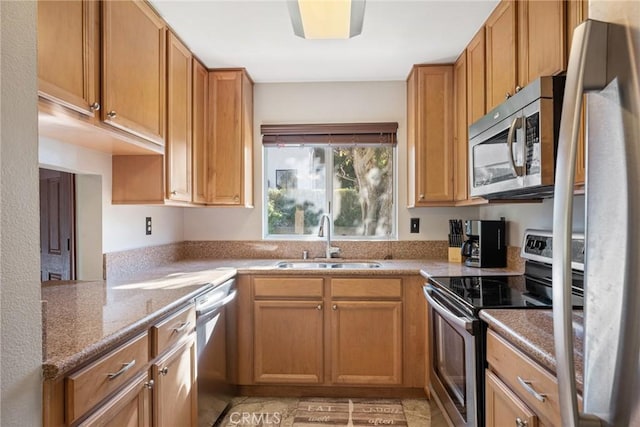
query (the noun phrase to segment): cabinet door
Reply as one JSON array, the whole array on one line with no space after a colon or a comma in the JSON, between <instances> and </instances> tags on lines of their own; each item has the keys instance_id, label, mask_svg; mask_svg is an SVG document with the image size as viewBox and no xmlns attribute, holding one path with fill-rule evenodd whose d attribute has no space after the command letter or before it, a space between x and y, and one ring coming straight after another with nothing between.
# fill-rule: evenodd
<instances>
[{"instance_id":1,"label":"cabinet door","mask_svg":"<svg viewBox=\"0 0 640 427\"><path fill-rule=\"evenodd\" d=\"M152 365L152 376L155 382L154 387L154 406L153 415L155 427L196 426L197 422L196 363L196 344L195 337L193 334L185 343L176 347Z\"/></svg>"},{"instance_id":2,"label":"cabinet door","mask_svg":"<svg viewBox=\"0 0 640 427\"><path fill-rule=\"evenodd\" d=\"M467 119L468 126L470 125L485 115L486 111L485 80L485 28L482 27L469 44L466 49L467 55Z\"/></svg>"},{"instance_id":3,"label":"cabinet door","mask_svg":"<svg viewBox=\"0 0 640 427\"><path fill-rule=\"evenodd\" d=\"M208 166L209 170L208 189L208 200L210 204L229 205L239 205L250 204L252 200L245 200L245 196L251 198L251 194L246 194L247 181L251 177L244 174L249 173L246 156L250 155L252 148L247 145L247 141L251 141L251 126L246 123L252 120L246 117L252 112L252 99L246 91L251 91L251 86L242 70L209 72L209 95L210 115L208 139Z\"/></svg>"},{"instance_id":4,"label":"cabinet door","mask_svg":"<svg viewBox=\"0 0 640 427\"><path fill-rule=\"evenodd\" d=\"M166 199L188 202L191 202L192 169L192 55L186 46L172 33L168 31L167 78L167 118L166 168L167 174Z\"/></svg>"},{"instance_id":5,"label":"cabinet door","mask_svg":"<svg viewBox=\"0 0 640 427\"><path fill-rule=\"evenodd\" d=\"M99 50L99 3L89 0L81 1L38 1L38 61L39 95L86 115L93 117L95 112L100 108L98 84Z\"/></svg>"},{"instance_id":6,"label":"cabinet door","mask_svg":"<svg viewBox=\"0 0 640 427\"><path fill-rule=\"evenodd\" d=\"M505 98L514 94L517 83L517 18L516 9L517 3L511 0L502 0L486 21L486 111L490 111L505 100Z\"/></svg>"},{"instance_id":7,"label":"cabinet door","mask_svg":"<svg viewBox=\"0 0 640 427\"><path fill-rule=\"evenodd\" d=\"M536 416L508 387L493 374L489 371L486 371L486 427L499 427L508 425L513 426L517 426L538 427L538 420Z\"/></svg>"},{"instance_id":8,"label":"cabinet door","mask_svg":"<svg viewBox=\"0 0 640 427\"><path fill-rule=\"evenodd\" d=\"M456 201L468 200L468 166L467 162L468 154L468 135L467 112L467 54L464 50L454 65L454 147L454 196Z\"/></svg>"},{"instance_id":9,"label":"cabinet door","mask_svg":"<svg viewBox=\"0 0 640 427\"><path fill-rule=\"evenodd\" d=\"M102 84L103 101L102 118L105 123L162 145L165 141L166 37L165 25L146 2L135 0L103 1L103 61Z\"/></svg>"},{"instance_id":10,"label":"cabinet door","mask_svg":"<svg viewBox=\"0 0 640 427\"><path fill-rule=\"evenodd\" d=\"M453 173L453 66L421 66L415 68L410 79L414 82L408 82L408 98L410 102L409 108L416 111L408 113L408 128L411 133L409 161L415 164L409 166L409 170L414 170L414 176L409 175L409 179L414 179L413 194L409 194L409 206L427 206L435 204L451 204L454 198Z\"/></svg>"},{"instance_id":11,"label":"cabinet door","mask_svg":"<svg viewBox=\"0 0 640 427\"><path fill-rule=\"evenodd\" d=\"M96 426L104 427L147 427L151 426L150 408L149 401L149 389L153 386L148 380L148 373L146 371L131 381L129 384L99 408L88 418L77 426L82 427Z\"/></svg>"},{"instance_id":12,"label":"cabinet door","mask_svg":"<svg viewBox=\"0 0 640 427\"><path fill-rule=\"evenodd\" d=\"M282 383L319 384L323 382L323 345L324 339L323 316L323 305L321 300L313 301L268 301L254 301L254 382L259 383Z\"/></svg>"},{"instance_id":13,"label":"cabinet door","mask_svg":"<svg viewBox=\"0 0 640 427\"><path fill-rule=\"evenodd\" d=\"M565 0L553 0L551 1L523 1L518 3L518 10L519 62L519 75L518 84L523 87L540 76L557 75L566 69L566 53Z\"/></svg>"},{"instance_id":14,"label":"cabinet door","mask_svg":"<svg viewBox=\"0 0 640 427\"><path fill-rule=\"evenodd\" d=\"M569 0L566 5L567 9L567 61L573 37L573 32L576 26L583 22L587 17L587 13L588 5L586 0ZM584 185L585 179L585 166L586 158L585 145L586 95L583 99L583 105L581 113L581 122L578 139L579 143L577 149L575 177L575 183L579 186Z\"/></svg>"},{"instance_id":15,"label":"cabinet door","mask_svg":"<svg viewBox=\"0 0 640 427\"><path fill-rule=\"evenodd\" d=\"M398 301L333 301L331 309L331 378L333 383L344 384L364 384L368 385L379 384L397 385L402 383L402 303Z\"/></svg>"},{"instance_id":16,"label":"cabinet door","mask_svg":"<svg viewBox=\"0 0 640 427\"><path fill-rule=\"evenodd\" d=\"M193 176L192 201L196 203L206 203L207 199L207 135L208 99L208 74L207 70L195 57L193 60L193 85L192 129L193 149L192 160Z\"/></svg>"}]
</instances>

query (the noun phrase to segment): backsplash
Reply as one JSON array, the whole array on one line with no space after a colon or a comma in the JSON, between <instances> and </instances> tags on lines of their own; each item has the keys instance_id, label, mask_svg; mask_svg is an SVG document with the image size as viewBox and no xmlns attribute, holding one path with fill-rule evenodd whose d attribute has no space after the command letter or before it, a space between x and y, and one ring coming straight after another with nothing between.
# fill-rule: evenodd
<instances>
[{"instance_id":1,"label":"backsplash","mask_svg":"<svg viewBox=\"0 0 640 427\"><path fill-rule=\"evenodd\" d=\"M222 259L301 259L304 250L309 251L309 258L317 258L324 257L325 242L319 241L187 241L104 254L104 263L105 277L112 279L139 271L149 270L166 263L182 260ZM438 260L447 258L447 241L379 241L373 242L351 241L338 241L333 243L341 248L341 258L356 259L421 259ZM520 247L508 247L507 256L507 267L520 272L524 272L524 261L520 256Z\"/></svg>"}]
</instances>

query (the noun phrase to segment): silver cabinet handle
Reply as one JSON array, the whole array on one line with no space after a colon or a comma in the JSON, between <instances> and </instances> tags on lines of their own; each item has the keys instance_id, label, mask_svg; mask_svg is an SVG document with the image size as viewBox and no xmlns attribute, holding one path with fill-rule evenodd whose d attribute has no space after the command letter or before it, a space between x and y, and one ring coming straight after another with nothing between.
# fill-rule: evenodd
<instances>
[{"instance_id":1,"label":"silver cabinet handle","mask_svg":"<svg viewBox=\"0 0 640 427\"><path fill-rule=\"evenodd\" d=\"M107 374L108 380L112 380L123 374L133 367L136 363L135 359L127 363L122 364L122 365L121 369L114 373L111 373Z\"/></svg>"},{"instance_id":2,"label":"silver cabinet handle","mask_svg":"<svg viewBox=\"0 0 640 427\"><path fill-rule=\"evenodd\" d=\"M90 105L90 109L93 111L99 111L101 107L99 103L97 102L95 102Z\"/></svg>"},{"instance_id":3,"label":"silver cabinet handle","mask_svg":"<svg viewBox=\"0 0 640 427\"><path fill-rule=\"evenodd\" d=\"M334 311L338 309L338 308L337 304L333 304L332 306L332 310L334 310Z\"/></svg>"},{"instance_id":4,"label":"silver cabinet handle","mask_svg":"<svg viewBox=\"0 0 640 427\"><path fill-rule=\"evenodd\" d=\"M509 129L507 139L507 145L509 157L510 164L511 168L516 176L524 176L524 166L515 166L515 160L513 156L513 141L515 132L517 128L521 128L523 120L522 117L515 117Z\"/></svg>"},{"instance_id":5,"label":"silver cabinet handle","mask_svg":"<svg viewBox=\"0 0 640 427\"><path fill-rule=\"evenodd\" d=\"M322 305L320 304L318 304L316 308L318 310L322 310Z\"/></svg>"},{"instance_id":6,"label":"silver cabinet handle","mask_svg":"<svg viewBox=\"0 0 640 427\"><path fill-rule=\"evenodd\" d=\"M181 324L181 325L176 328L173 328L173 333L179 333L183 332L186 328L188 328L191 323L192 322L188 321Z\"/></svg>"},{"instance_id":7,"label":"silver cabinet handle","mask_svg":"<svg viewBox=\"0 0 640 427\"><path fill-rule=\"evenodd\" d=\"M148 382L144 383L144 387L148 389L153 389L154 385L154 380L149 380Z\"/></svg>"},{"instance_id":8,"label":"silver cabinet handle","mask_svg":"<svg viewBox=\"0 0 640 427\"><path fill-rule=\"evenodd\" d=\"M537 392L531 385L531 381L525 380L524 380L519 376L517 376L517 380L528 393L532 395L538 400L541 402L545 402L546 398L546 394L542 394Z\"/></svg>"},{"instance_id":9,"label":"silver cabinet handle","mask_svg":"<svg viewBox=\"0 0 640 427\"><path fill-rule=\"evenodd\" d=\"M165 376L169 373L168 372L169 368L167 366L163 367L163 368L159 370L159 374Z\"/></svg>"},{"instance_id":10,"label":"silver cabinet handle","mask_svg":"<svg viewBox=\"0 0 640 427\"><path fill-rule=\"evenodd\" d=\"M519 417L517 417L516 420L516 427L524 427L528 426L528 422L523 420Z\"/></svg>"},{"instance_id":11,"label":"silver cabinet handle","mask_svg":"<svg viewBox=\"0 0 640 427\"><path fill-rule=\"evenodd\" d=\"M117 113L116 112L112 110L107 113L107 116L112 119L116 118L117 117Z\"/></svg>"}]
</instances>

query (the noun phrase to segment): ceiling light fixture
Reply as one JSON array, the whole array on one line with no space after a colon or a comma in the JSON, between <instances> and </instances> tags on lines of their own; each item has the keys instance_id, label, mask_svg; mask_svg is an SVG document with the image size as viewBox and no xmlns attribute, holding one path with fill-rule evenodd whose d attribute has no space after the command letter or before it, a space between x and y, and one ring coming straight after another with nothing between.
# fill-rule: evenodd
<instances>
[{"instance_id":1,"label":"ceiling light fixture","mask_svg":"<svg viewBox=\"0 0 640 427\"><path fill-rule=\"evenodd\" d=\"M359 35L362 31L365 6L365 0L287 0L294 32L297 36L308 39L347 39Z\"/></svg>"}]
</instances>

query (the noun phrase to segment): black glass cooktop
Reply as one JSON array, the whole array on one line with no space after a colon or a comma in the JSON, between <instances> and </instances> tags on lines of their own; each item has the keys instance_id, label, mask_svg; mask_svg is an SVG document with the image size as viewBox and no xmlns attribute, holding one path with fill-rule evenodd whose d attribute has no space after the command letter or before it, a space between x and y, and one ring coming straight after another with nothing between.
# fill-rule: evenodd
<instances>
[{"instance_id":1,"label":"black glass cooktop","mask_svg":"<svg viewBox=\"0 0 640 427\"><path fill-rule=\"evenodd\" d=\"M453 299L458 304L475 314L481 309L494 308L540 308L551 307L552 301L552 287L523 275L517 276L474 276L452 277L431 277L430 282L438 291L449 299ZM573 300L574 307L581 307L583 303L582 296L578 293L574 293Z\"/></svg>"}]
</instances>

